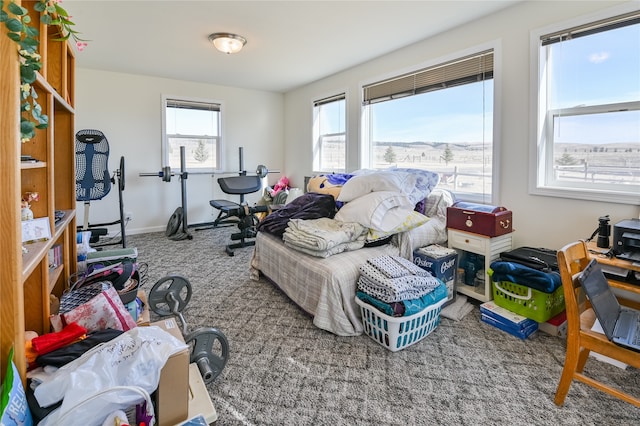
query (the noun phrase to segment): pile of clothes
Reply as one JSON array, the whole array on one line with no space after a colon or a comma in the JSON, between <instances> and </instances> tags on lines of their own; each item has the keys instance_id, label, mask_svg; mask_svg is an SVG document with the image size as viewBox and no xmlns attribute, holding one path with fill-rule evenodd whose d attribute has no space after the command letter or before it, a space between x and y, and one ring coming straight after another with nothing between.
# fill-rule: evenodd
<instances>
[{"instance_id":1,"label":"pile of clothes","mask_svg":"<svg viewBox=\"0 0 640 426\"><path fill-rule=\"evenodd\" d=\"M368 229L357 223L353 222L343 222L328 218L319 218L317 219L290 219L282 237L285 245L291 248L314 256L323 258L349 250L356 250L362 248L365 243L365 237Z\"/></svg>"},{"instance_id":2,"label":"pile of clothes","mask_svg":"<svg viewBox=\"0 0 640 426\"><path fill-rule=\"evenodd\" d=\"M447 298L447 287L440 279L436 278L428 271L399 256L383 255L369 260L360 267L360 275L357 283L358 287L356 295L359 299L373 306L385 314L394 317L408 316L419 313L431 305Z\"/></svg>"}]
</instances>

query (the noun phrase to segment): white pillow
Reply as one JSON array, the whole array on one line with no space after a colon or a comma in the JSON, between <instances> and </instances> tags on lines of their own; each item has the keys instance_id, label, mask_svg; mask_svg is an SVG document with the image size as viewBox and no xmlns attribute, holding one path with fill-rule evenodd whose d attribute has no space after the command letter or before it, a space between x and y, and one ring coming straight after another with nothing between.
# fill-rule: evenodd
<instances>
[{"instance_id":1,"label":"white pillow","mask_svg":"<svg viewBox=\"0 0 640 426\"><path fill-rule=\"evenodd\" d=\"M411 192L408 193L409 198L416 204L420 201L428 197L429 193L436 187L440 180L440 176L439 173L419 169L403 168L389 169L396 173L410 173L416 176L416 182Z\"/></svg>"},{"instance_id":2,"label":"white pillow","mask_svg":"<svg viewBox=\"0 0 640 426\"><path fill-rule=\"evenodd\" d=\"M411 230L422 225L427 222L430 218L416 211L411 211L400 225L392 230L388 232L381 232L374 229L370 228L366 237L366 241L376 241L387 237L394 234Z\"/></svg>"},{"instance_id":3,"label":"white pillow","mask_svg":"<svg viewBox=\"0 0 640 426\"><path fill-rule=\"evenodd\" d=\"M335 215L335 219L345 222L356 222L368 228L372 228L378 231L388 232L396 228L402 224L410 213L414 209L414 205L407 196L397 192L391 191L375 191L357 198L343 205Z\"/></svg>"},{"instance_id":4,"label":"white pillow","mask_svg":"<svg viewBox=\"0 0 640 426\"><path fill-rule=\"evenodd\" d=\"M385 191L393 191L405 194L409 194L415 189L417 178L416 174L405 172L398 172L385 171L367 174L357 175L347 180L343 186L336 201L348 202L372 192Z\"/></svg>"}]
</instances>

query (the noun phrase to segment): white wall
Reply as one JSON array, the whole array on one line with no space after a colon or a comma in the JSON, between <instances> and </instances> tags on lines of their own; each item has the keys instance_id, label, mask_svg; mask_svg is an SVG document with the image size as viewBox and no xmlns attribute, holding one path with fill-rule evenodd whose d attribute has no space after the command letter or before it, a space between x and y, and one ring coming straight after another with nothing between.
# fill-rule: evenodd
<instances>
[{"instance_id":1,"label":"white wall","mask_svg":"<svg viewBox=\"0 0 640 426\"><path fill-rule=\"evenodd\" d=\"M286 173L295 184L300 185L304 176L311 173L312 162L311 141L311 101L347 89L348 136L353 148L348 154L348 170L360 168L355 141L359 140L360 94L362 83L384 76L389 76L451 54L497 40L501 46L502 64L497 64L502 75L500 129L500 171L498 203L514 211L515 246L536 246L556 249L573 240L589 237L597 225L599 216L610 214L613 223L623 219L638 217L640 210L638 206L528 195L529 139L529 81L530 75L529 52L529 38L531 30L616 5L623 2L568 1L541 2L524 2L500 12L329 77L289 93L285 94L285 140L284 161Z\"/></svg>"},{"instance_id":2,"label":"white wall","mask_svg":"<svg viewBox=\"0 0 640 426\"><path fill-rule=\"evenodd\" d=\"M164 230L171 215L181 204L181 181L177 175L169 182L164 182L158 177L140 177L139 173L157 173L162 169L161 156L161 94L223 101L224 171L237 171L239 167L238 147L244 147L244 168L252 175L260 163L272 170L281 170L283 166L283 94L211 85L152 77L108 72L79 68L76 72L76 129L99 129L106 135L110 145L109 170L117 170L121 155L125 157L125 171L124 210L133 213L133 219L127 226L127 234ZM216 180L220 176L190 174L186 180L187 196L187 216L189 224L209 222L218 214L209 204L209 200L216 198L235 199L222 193ZM89 217L91 223L111 222L119 218L117 187L113 187L108 196L101 200L92 202ZM84 220L84 205L78 202L78 225ZM281 175L273 172L267 179L272 186ZM246 200L254 203L261 194L255 193ZM119 226L110 227L110 234L119 230Z\"/></svg>"}]
</instances>

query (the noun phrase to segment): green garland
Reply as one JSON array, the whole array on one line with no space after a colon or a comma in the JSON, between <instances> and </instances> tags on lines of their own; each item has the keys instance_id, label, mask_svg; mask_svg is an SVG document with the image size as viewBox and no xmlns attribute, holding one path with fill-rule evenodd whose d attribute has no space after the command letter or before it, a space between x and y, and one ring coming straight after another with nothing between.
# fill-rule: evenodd
<instances>
[{"instance_id":1,"label":"green garland","mask_svg":"<svg viewBox=\"0 0 640 426\"><path fill-rule=\"evenodd\" d=\"M7 5L5 12L4 0L0 0L0 23L4 23L7 29L7 36L12 40L17 43L20 60L20 92L21 102L20 107L21 115L20 130L22 143L26 142L35 136L36 129L46 129L50 123L47 115L43 114L41 106L37 102L38 95L33 85L42 66L41 57L38 52L39 40L39 30L31 25L32 21L27 9L11 1ZM82 49L87 44L81 42L77 36L77 32L72 29L74 23L70 21L66 10L59 5L57 0L38 0L34 6L34 10L40 13L40 22L46 25L59 25L62 29L62 36L53 40L60 41L65 41L72 37L77 43L78 48Z\"/></svg>"}]
</instances>

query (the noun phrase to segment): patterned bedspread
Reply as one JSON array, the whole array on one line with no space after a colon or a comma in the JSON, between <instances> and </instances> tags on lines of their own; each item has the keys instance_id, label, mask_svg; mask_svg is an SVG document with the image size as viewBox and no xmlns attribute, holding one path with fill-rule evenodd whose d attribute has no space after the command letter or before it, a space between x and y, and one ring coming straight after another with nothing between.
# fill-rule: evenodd
<instances>
[{"instance_id":1,"label":"patterned bedspread","mask_svg":"<svg viewBox=\"0 0 640 426\"><path fill-rule=\"evenodd\" d=\"M341 336L353 336L363 333L359 308L355 301L357 282L360 273L359 266L365 263L368 259L384 255L398 255L411 260L414 249L431 244L444 244L447 238L446 225L446 208L454 202L449 192L435 190L430 196L430 204L426 214L432 219L418 228L394 235L394 243L376 247L371 247L345 252L324 258L315 257L287 247L280 238L265 232L258 232L251 262L250 274L253 280L259 280L261 273L273 282L294 302L313 317L313 322L315 326Z\"/></svg>"},{"instance_id":2,"label":"patterned bedspread","mask_svg":"<svg viewBox=\"0 0 640 426\"><path fill-rule=\"evenodd\" d=\"M363 330L361 322L359 308L355 302L356 286L359 275L359 266L367 261L367 259L385 254L398 255L399 249L391 244L345 252L326 258L319 258L293 250L285 246L280 238L260 231L257 236L251 266L251 278L257 280L260 272L277 285L284 293L304 310L313 316L313 322L315 326L341 336L353 336L362 334Z\"/></svg>"}]
</instances>

